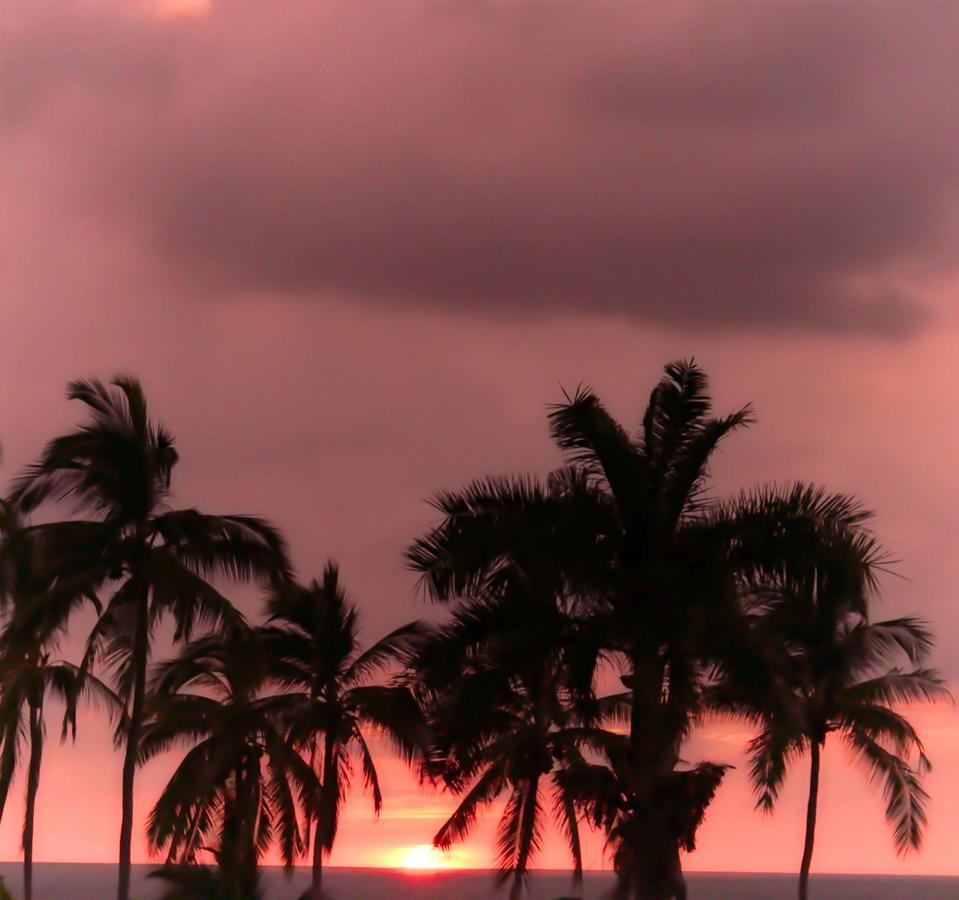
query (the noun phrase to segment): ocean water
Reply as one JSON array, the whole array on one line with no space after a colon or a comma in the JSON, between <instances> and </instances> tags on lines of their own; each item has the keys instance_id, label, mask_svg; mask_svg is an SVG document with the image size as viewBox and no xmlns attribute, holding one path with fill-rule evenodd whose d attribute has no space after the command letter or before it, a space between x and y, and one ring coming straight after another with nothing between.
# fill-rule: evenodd
<instances>
[{"instance_id":1,"label":"ocean water","mask_svg":"<svg viewBox=\"0 0 959 900\"><path fill-rule=\"evenodd\" d=\"M324 880L331 900L483 900L506 896L496 892L490 872L403 873L385 870L329 869ZM822 900L959 900L959 878L820 875L812 878L810 896ZM36 864L34 878L34 900L110 900L114 896L116 871L113 865L85 864ZM795 897L795 876L783 875L690 873L687 877L692 900L775 900ZM288 879L281 870L265 869L264 884L269 900L296 900L308 883L308 871L298 870ZM573 895L567 873L540 872L531 879L530 900L555 900ZM133 897L137 900L150 900L159 896L159 886L145 878L154 866L134 866ZM581 897L585 900L599 900L613 883L609 873L586 873ZM0 874L17 899L20 895L20 866L16 863L0 863Z\"/></svg>"}]
</instances>

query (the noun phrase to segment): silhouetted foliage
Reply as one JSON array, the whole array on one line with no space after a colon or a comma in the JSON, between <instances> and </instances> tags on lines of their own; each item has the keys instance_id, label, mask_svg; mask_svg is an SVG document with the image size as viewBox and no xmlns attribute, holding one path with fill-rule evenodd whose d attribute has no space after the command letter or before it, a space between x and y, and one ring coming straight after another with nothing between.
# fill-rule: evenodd
<instances>
[{"instance_id":1,"label":"silhouetted foliage","mask_svg":"<svg viewBox=\"0 0 959 900\"><path fill-rule=\"evenodd\" d=\"M563 768L587 751L600 752L615 736L601 727L602 720L623 713L621 701L596 702L591 694L595 660L583 638L582 602L572 593L561 559L577 523L565 510L589 487L564 471L542 485L532 480L487 480L441 496L435 503L446 514L441 524L410 548L409 559L435 598L454 603L449 620L422 642L413 664L416 682L429 712L433 741L429 770L463 799L437 833L433 843L444 849L467 837L480 811L505 794L506 798L495 849L501 880L512 878L511 897L518 898L542 839L545 798L551 797L552 817L568 842L577 882L583 866L575 805L558 777Z\"/></svg>"},{"instance_id":2,"label":"silhouetted foliage","mask_svg":"<svg viewBox=\"0 0 959 900\"><path fill-rule=\"evenodd\" d=\"M9 792L25 744L29 753L22 844L24 855L23 883L25 900L32 898L35 815L45 737L45 700L51 695L61 701L64 707L61 742L76 736L76 708L81 698L105 702L112 716L119 720L120 701L98 678L65 661L52 658L57 649L58 631L42 628L42 622L54 584L54 577L46 546L39 540L40 532L27 526L15 505L0 501L0 599L4 609L4 623L0 646L0 820L5 810Z\"/></svg>"},{"instance_id":3,"label":"silhouetted foliage","mask_svg":"<svg viewBox=\"0 0 959 900\"><path fill-rule=\"evenodd\" d=\"M680 759L685 741L706 715L744 718L759 728L748 749L758 808L772 810L791 760L810 751L810 797L799 891L805 897L813 846L821 749L831 733L841 739L882 788L898 851L919 846L925 821L925 750L914 728L894 705L947 696L941 677L923 664L933 641L925 624L911 616L874 623L869 613L887 560L869 529L869 514L852 498L806 484L758 488L721 501L708 494L709 464L722 440L752 422L750 407L715 418L706 375L692 361L669 363L633 433L619 424L590 389L578 389L549 411L550 434L566 462L546 477L484 478L434 498L439 521L406 551L428 598L447 606L446 619L430 627L414 621L361 650L358 613L331 562L318 582L296 584L280 533L260 518L170 509L176 454L170 434L150 420L141 385L129 378L72 382L67 396L84 404L87 422L49 443L0 508L0 817L21 756L29 748L24 844L25 886L30 895L34 812L44 734L44 698L55 694L65 705L63 737L74 734L78 698L102 699L116 715L116 743L124 746L118 899L128 900L136 765L179 746L185 753L150 814L146 835L167 863L151 875L165 882L165 898L259 899L259 861L275 845L287 867L311 853L312 882L304 897L321 898L324 861L334 847L340 816L357 766L378 814L383 800L370 737L380 735L412 767L457 795L459 804L433 838L439 848L466 839L482 810L504 798L495 859L513 900L520 897L546 829L547 810L569 846L575 881L582 872L581 825L602 829L617 873L617 897L656 900L686 897L679 852L694 850L697 831L729 766ZM258 583L266 592L266 624L253 627L216 586L224 579ZM98 614L79 666L55 658L59 642L83 605ZM164 617L172 623L177 656L149 669L154 630ZM60 504L72 510L63 521L28 524L31 511ZM618 676L624 689L603 696L598 686ZM115 691L93 674L108 673Z\"/></svg>"},{"instance_id":4,"label":"silhouetted foliage","mask_svg":"<svg viewBox=\"0 0 959 900\"><path fill-rule=\"evenodd\" d=\"M368 740L368 729L385 737L408 764L421 756L427 742L422 715L410 690L402 684L370 684L372 676L404 660L425 627L415 621L395 630L365 650L359 648L357 611L342 589L337 566L329 562L320 581L305 587L289 582L277 586L267 604L268 622L262 633L270 660L270 679L284 691L280 723L292 747L308 755L311 770L316 772L315 787L305 803L308 844L310 824L313 828L312 886L308 896L321 898L323 858L332 851L342 808L351 782L354 758L358 760L366 787L371 791L376 815L383 804L378 775Z\"/></svg>"},{"instance_id":5,"label":"silhouetted foliage","mask_svg":"<svg viewBox=\"0 0 959 900\"><path fill-rule=\"evenodd\" d=\"M275 842L288 868L304 847L296 809L316 791L313 771L285 739L280 726L291 699L283 695L261 695L271 668L259 630L240 625L225 636L212 635L189 642L178 658L159 665L153 674L150 706L140 746L140 763L183 743L188 750L155 804L147 822L147 836L153 850L166 850L168 863L193 864L202 850L212 853L217 860L216 882L234 898L254 895L259 857Z\"/></svg>"},{"instance_id":6,"label":"silhouetted foliage","mask_svg":"<svg viewBox=\"0 0 959 900\"><path fill-rule=\"evenodd\" d=\"M887 559L866 524L870 516L851 498L809 490L795 497L796 507L807 506L811 519L828 509L831 528L818 528L804 551L751 571L748 590L754 609L761 614L763 631L779 650L778 670L781 693L759 699L740 688L717 691L717 704L731 698L728 709L760 723L761 731L749 744L750 773L757 792L757 806L768 813L773 808L790 763L808 750L811 757L809 798L799 893L805 899L814 843L821 752L830 734L835 734L864 766L871 781L881 785L898 852L920 846L927 798L919 777L930 768L921 740L912 725L892 705L947 698L946 686L935 671L920 665L932 647L932 636L923 622L910 616L876 623L869 620L869 609ZM890 663L898 654L914 667L906 672ZM767 497L754 497L745 506L755 508L769 503Z\"/></svg>"},{"instance_id":7,"label":"silhouetted foliage","mask_svg":"<svg viewBox=\"0 0 959 900\"><path fill-rule=\"evenodd\" d=\"M210 516L192 509L172 510L168 507L173 469L178 459L170 433L150 421L145 396L137 380L120 376L109 387L96 380L75 381L68 387L68 397L85 404L88 423L51 441L14 487L13 500L27 512L47 501L66 502L92 518L40 526L54 545L65 545L64 534L72 536L70 555L56 565L69 589L55 598L64 624L74 606L102 592L110 596L88 640L83 670L102 663L110 672L127 709L126 726L118 736L125 745L119 861L118 900L128 900L133 819L133 787L144 715L149 648L154 627L165 614L174 618L176 640L188 640L197 624L230 630L240 621L232 604L206 579L215 576L244 580L254 578L273 580L289 575L284 544L278 532L262 520L248 516Z\"/></svg>"}]
</instances>

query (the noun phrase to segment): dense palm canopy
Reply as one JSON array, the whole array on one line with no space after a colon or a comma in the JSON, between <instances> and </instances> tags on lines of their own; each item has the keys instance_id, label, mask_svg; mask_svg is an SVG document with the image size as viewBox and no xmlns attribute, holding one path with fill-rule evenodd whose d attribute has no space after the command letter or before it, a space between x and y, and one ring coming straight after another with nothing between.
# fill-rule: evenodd
<instances>
[{"instance_id":1,"label":"dense palm canopy","mask_svg":"<svg viewBox=\"0 0 959 900\"><path fill-rule=\"evenodd\" d=\"M527 480L477 483L461 493L441 495L437 500L444 522L410 549L409 557L431 594L439 600L496 592L511 569L515 541L525 548L535 534L539 558L551 567L552 588L581 620L575 645L577 660L571 671L580 693L590 688L594 665L605 658L620 665L629 695L632 790L647 795L637 808L649 808L678 782L673 777L683 739L701 711L700 693L706 674L722 664L744 666L751 657L745 650L749 631L741 608L728 517L717 515L704 496L708 459L722 438L750 421L748 407L724 418L711 418L705 375L692 363L675 363L654 391L637 434L631 436L613 419L593 393L582 389L550 412L552 438L567 455L569 467L554 474L545 488ZM680 890L679 842L655 833L656 821L634 830L647 848L634 847L629 859L641 869L627 878L649 884L658 879L663 897ZM668 844L669 872L662 873L663 841ZM532 554L520 558L518 571L525 576Z\"/></svg>"},{"instance_id":2,"label":"dense palm canopy","mask_svg":"<svg viewBox=\"0 0 959 900\"><path fill-rule=\"evenodd\" d=\"M171 477L178 458L170 434L150 420L144 393L136 380L118 377L110 387L95 380L73 382L67 396L81 402L87 409L88 423L50 442L37 462L20 477L13 494L14 502L28 512L46 501L67 502L87 518L42 526L50 543L70 546L70 552L56 563L66 587L55 599L64 624L75 606L96 593L106 596L104 608L89 638L83 666L86 670L101 662L110 672L128 711L123 772L118 899L129 897L130 855L133 821L133 786L146 698L146 681L151 637L159 621L167 614L174 620L176 640L189 639L198 624L227 630L238 625L238 613L207 579L213 577L277 579L289 575L284 546L279 534L262 520L247 516L210 516L193 509L170 510Z\"/></svg>"},{"instance_id":3,"label":"dense palm canopy","mask_svg":"<svg viewBox=\"0 0 959 900\"><path fill-rule=\"evenodd\" d=\"M433 840L442 849L466 838L480 811L502 795L507 796L497 838L496 857L502 879L512 878L511 897L519 896L542 839L547 797L552 808L552 817L568 842L577 881L583 871L578 819L574 804L560 779L561 770L590 751L601 752L616 737L600 726L623 709L617 698L598 705L591 695L594 660L581 632L586 624L556 554L563 520L547 511L571 501L574 490L586 488L567 479L570 473L558 473L544 486L530 480L488 481L472 485L462 493L443 495L436 503L446 515L440 526L410 549L409 557L436 599L455 602L449 623L436 629L420 646L413 667L433 728L430 770L463 798Z\"/></svg>"},{"instance_id":4,"label":"dense palm canopy","mask_svg":"<svg viewBox=\"0 0 959 900\"><path fill-rule=\"evenodd\" d=\"M306 805L307 816L313 828L313 872L312 897L321 897L323 859L332 851L340 817L357 759L377 815L383 799L369 739L372 732L385 736L404 759L411 762L423 752L425 736L420 710L409 688L399 684L369 684L374 675L404 660L424 628L417 622L396 629L363 651L359 647L358 612L343 590L336 565L329 563L321 580L302 586L287 582L278 586L268 603L268 623L262 635L271 660L270 679L284 691L283 727L292 746L307 754L318 778L315 793Z\"/></svg>"},{"instance_id":5,"label":"dense palm canopy","mask_svg":"<svg viewBox=\"0 0 959 900\"><path fill-rule=\"evenodd\" d=\"M286 741L280 727L289 697L262 695L270 668L260 631L242 625L225 636L209 636L190 642L177 659L158 665L153 676L151 704L140 747L141 763L181 743L189 748L149 815L147 834L152 850L165 851L168 864L194 864L202 850L213 854L217 862L216 882L231 899L245 900L255 894L258 859L275 841L287 866L291 866L304 845L296 810L313 796L316 781L311 769ZM182 880L173 869L163 876L183 888Z\"/></svg>"},{"instance_id":6,"label":"dense palm canopy","mask_svg":"<svg viewBox=\"0 0 959 900\"><path fill-rule=\"evenodd\" d=\"M836 735L865 767L871 780L881 785L897 850L902 852L921 845L927 797L919 778L930 766L919 735L896 706L947 697L944 683L935 671L921 665L933 645L931 635L922 621L907 617L873 623L869 617L870 602L887 559L866 526L869 517L852 498L809 493L806 499L842 512L831 519L838 527L817 530L812 553L798 555L753 571L749 586L755 608L762 613L762 629L782 650L779 670L783 692L772 705L752 704L740 691L740 710L760 723L761 731L749 746L751 773L758 795L757 805L768 812L773 808L790 762L808 751L811 757L810 790L805 843L800 875L800 897L806 897L814 841L821 751L831 733ZM897 656L913 666L907 671L894 664Z\"/></svg>"}]
</instances>

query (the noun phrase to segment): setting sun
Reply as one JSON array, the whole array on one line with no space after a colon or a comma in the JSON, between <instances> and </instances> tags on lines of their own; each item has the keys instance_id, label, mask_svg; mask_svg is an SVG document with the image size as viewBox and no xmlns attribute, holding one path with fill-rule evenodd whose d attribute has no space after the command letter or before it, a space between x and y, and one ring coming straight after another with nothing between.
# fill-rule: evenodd
<instances>
[{"instance_id":1,"label":"setting sun","mask_svg":"<svg viewBox=\"0 0 959 900\"><path fill-rule=\"evenodd\" d=\"M433 871L452 868L450 856L430 844L421 844L409 847L399 848L396 855L397 867L405 870L418 871Z\"/></svg>"}]
</instances>

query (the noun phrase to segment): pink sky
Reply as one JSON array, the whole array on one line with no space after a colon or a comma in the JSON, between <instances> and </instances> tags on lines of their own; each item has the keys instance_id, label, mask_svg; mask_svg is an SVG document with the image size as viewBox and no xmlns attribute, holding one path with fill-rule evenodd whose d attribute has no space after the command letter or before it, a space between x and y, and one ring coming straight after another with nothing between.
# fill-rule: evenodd
<instances>
[{"instance_id":1,"label":"pink sky","mask_svg":"<svg viewBox=\"0 0 959 900\"><path fill-rule=\"evenodd\" d=\"M858 495L878 513L877 528L904 578L888 580L878 615L922 614L940 637L935 662L954 682L959 676L957 475L959 391L956 246L959 124L954 98L959 12L955 6L551 3L173 2L106 0L8 0L3 33L4 260L0 301L0 474L8 478L75 415L61 396L70 378L136 372L179 443L178 501L216 511L263 513L285 528L304 578L336 556L373 637L425 611L403 566L402 549L432 520L424 498L483 473L547 470L559 460L546 435L544 406L581 381L591 384L625 421L637 417L663 361L693 354L711 373L720 410L753 401L760 423L729 442L715 469L720 492L768 480L812 479ZM928 841L920 855L896 860L876 796L838 750L827 754L815 866L818 870L958 874L959 715L945 707L914 712L935 764ZM77 747L49 746L41 789L38 859L111 861L118 825L119 765L102 718L85 715ZM798 767L772 820L755 815L740 764L710 810L691 869L793 870L799 862L805 765ZM364 866L395 861L399 848L428 842L452 799L421 793L395 762L385 760L386 810L372 826L368 798L350 804L333 863ZM715 723L695 739L688 757L740 763L745 731ZM141 774L138 812L144 817L173 759L162 759ZM21 811L12 803L0 829L0 858L17 856ZM491 846L491 819L455 860L484 866ZM564 866L562 847L548 841L541 863ZM601 845L592 841L588 861L600 864Z\"/></svg>"}]
</instances>

